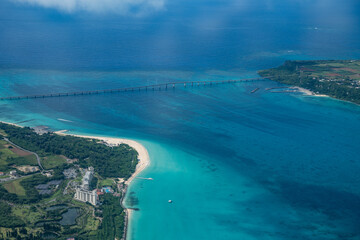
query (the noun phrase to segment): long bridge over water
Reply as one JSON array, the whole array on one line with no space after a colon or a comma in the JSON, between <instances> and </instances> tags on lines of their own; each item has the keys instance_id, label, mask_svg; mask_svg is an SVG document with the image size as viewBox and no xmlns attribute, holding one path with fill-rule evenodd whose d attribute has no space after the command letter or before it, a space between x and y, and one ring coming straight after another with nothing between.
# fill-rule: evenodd
<instances>
[{"instance_id":1,"label":"long bridge over water","mask_svg":"<svg viewBox=\"0 0 360 240\"><path fill-rule=\"evenodd\" d=\"M5 97L1 97L0 100L9 100L32 99L37 99L55 97L78 96L99 94L110 93L128 92L139 91L158 91L162 90L173 89L177 86L189 87L202 86L221 84L229 83L248 82L262 81L265 78L248 78L246 79L227 80L209 81L211 80L205 81L194 81L172 82L162 83L158 84L148 85L133 87L129 87L114 89L97 90L87 91L69 92L57 93L53 93L33 95L15 96Z\"/></svg>"}]
</instances>

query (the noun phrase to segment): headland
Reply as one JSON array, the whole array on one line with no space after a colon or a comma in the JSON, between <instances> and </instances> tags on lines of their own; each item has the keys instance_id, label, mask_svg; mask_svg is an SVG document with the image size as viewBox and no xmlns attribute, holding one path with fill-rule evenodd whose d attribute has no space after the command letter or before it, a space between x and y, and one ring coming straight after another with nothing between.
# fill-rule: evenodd
<instances>
[{"instance_id":1,"label":"headland","mask_svg":"<svg viewBox=\"0 0 360 240\"><path fill-rule=\"evenodd\" d=\"M282 83L290 85L297 86L298 90L308 95L317 96L327 96L342 100L348 101L353 103L360 104L360 60L312 60L310 61L287 61L282 65L278 67L260 71L257 73L262 77Z\"/></svg>"},{"instance_id":2,"label":"headland","mask_svg":"<svg viewBox=\"0 0 360 240\"><path fill-rule=\"evenodd\" d=\"M132 210L125 207L123 202L128 186L134 178L150 164L149 155L145 147L136 141L120 138L67 134L66 130L55 132L49 131L47 127L40 127L31 128L5 122L0 122L0 204L3 210L0 216L0 237L15 233L20 237L41 237L54 236L83 238L90 239L126 239L127 226ZM19 210L24 209L29 209L25 212Z\"/></svg>"}]
</instances>

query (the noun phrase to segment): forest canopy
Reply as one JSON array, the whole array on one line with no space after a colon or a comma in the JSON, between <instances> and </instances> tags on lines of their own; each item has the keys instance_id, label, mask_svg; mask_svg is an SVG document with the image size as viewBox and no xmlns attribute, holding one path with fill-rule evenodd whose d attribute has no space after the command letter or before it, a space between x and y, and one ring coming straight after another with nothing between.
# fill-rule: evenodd
<instances>
[{"instance_id":1,"label":"forest canopy","mask_svg":"<svg viewBox=\"0 0 360 240\"><path fill-rule=\"evenodd\" d=\"M30 151L35 152L40 156L45 156L51 154L62 155L70 159L77 159L80 166L85 167L93 166L96 172L101 176L105 178L112 177L129 178L134 171L138 162L138 153L131 147L125 144L113 147L108 146L102 143L98 140L82 138L68 135L64 136L49 132L41 135L37 134L34 130L28 127L23 128L7 124L0 123L0 129L4 131L7 135L7 138L14 143Z\"/></svg>"}]
</instances>

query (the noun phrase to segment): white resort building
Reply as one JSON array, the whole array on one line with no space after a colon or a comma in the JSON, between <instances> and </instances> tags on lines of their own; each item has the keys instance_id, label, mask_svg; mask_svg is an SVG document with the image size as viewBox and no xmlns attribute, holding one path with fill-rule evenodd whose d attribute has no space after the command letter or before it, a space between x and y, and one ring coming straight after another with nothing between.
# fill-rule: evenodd
<instances>
[{"instance_id":1,"label":"white resort building","mask_svg":"<svg viewBox=\"0 0 360 240\"><path fill-rule=\"evenodd\" d=\"M98 201L97 191L95 190L91 191L83 190L80 188L76 188L76 192L74 197L75 199L80 201L87 202L91 203L93 205L97 205Z\"/></svg>"},{"instance_id":2,"label":"white resort building","mask_svg":"<svg viewBox=\"0 0 360 240\"><path fill-rule=\"evenodd\" d=\"M83 176L81 188L85 190L89 190L90 183L92 179L93 175L93 171L94 170L90 170L93 169L93 168L90 169L90 166L89 169L89 170L86 171L84 177Z\"/></svg>"},{"instance_id":3,"label":"white resort building","mask_svg":"<svg viewBox=\"0 0 360 240\"><path fill-rule=\"evenodd\" d=\"M82 182L81 187L77 187L76 190L76 192L74 198L77 200L85 202L88 202L94 205L97 205L98 201L97 191L96 190L90 191L89 190L90 183L92 179L94 173L94 169L93 167L89 167L86 171L82 180Z\"/></svg>"}]
</instances>

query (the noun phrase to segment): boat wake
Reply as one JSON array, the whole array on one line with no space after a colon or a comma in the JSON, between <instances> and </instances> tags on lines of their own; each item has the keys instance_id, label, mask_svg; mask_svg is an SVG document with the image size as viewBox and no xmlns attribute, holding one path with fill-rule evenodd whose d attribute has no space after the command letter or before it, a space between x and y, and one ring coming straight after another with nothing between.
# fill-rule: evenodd
<instances>
[{"instance_id":1,"label":"boat wake","mask_svg":"<svg viewBox=\"0 0 360 240\"><path fill-rule=\"evenodd\" d=\"M59 121L68 122L72 122L73 124L73 121L65 119L58 118L57 120Z\"/></svg>"}]
</instances>

